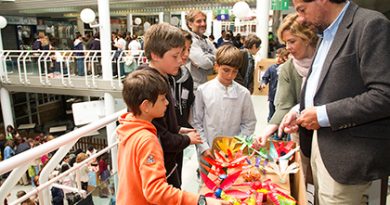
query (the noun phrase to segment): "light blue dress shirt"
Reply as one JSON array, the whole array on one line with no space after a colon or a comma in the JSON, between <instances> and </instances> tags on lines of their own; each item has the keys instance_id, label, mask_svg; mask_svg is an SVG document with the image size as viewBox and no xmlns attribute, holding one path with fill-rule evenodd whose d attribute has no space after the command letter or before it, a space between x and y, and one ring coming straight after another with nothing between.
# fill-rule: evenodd
<instances>
[{"instance_id":1,"label":"light blue dress shirt","mask_svg":"<svg viewBox=\"0 0 390 205\"><path fill-rule=\"evenodd\" d=\"M329 27L325 29L323 33L322 40L319 47L312 66L312 71L310 75L307 80L305 95L305 108L314 107L314 98L319 81L322 69L323 69L323 65L328 54L330 48L332 44L341 21L350 3L348 0L343 9L335 20ZM329 127L330 125L329 119L326 110L326 105L316 106L317 115L317 119L321 127Z\"/></svg>"}]
</instances>

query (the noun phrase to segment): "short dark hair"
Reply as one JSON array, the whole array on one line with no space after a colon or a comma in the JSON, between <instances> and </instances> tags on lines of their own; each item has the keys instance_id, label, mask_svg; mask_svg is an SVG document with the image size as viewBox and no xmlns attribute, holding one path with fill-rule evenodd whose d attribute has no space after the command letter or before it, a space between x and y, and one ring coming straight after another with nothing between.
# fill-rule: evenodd
<instances>
[{"instance_id":1,"label":"short dark hair","mask_svg":"<svg viewBox=\"0 0 390 205\"><path fill-rule=\"evenodd\" d=\"M250 34L245 38L244 47L249 49L253 47L253 45L256 45L256 48L259 48L262 42L260 38L253 34Z\"/></svg>"},{"instance_id":2,"label":"short dark hair","mask_svg":"<svg viewBox=\"0 0 390 205\"><path fill-rule=\"evenodd\" d=\"M151 52L160 57L162 57L168 51L173 48L184 47L185 40L183 35L179 28L173 26L167 23L160 23L151 26L145 33L144 42L144 46L145 54L148 60L152 60L151 57Z\"/></svg>"},{"instance_id":3,"label":"short dark hair","mask_svg":"<svg viewBox=\"0 0 390 205\"><path fill-rule=\"evenodd\" d=\"M154 70L148 69L142 70L137 70L133 72L127 76L123 83L123 88L122 95L125 102L129 110L136 116L141 114L140 106L144 100L147 100L154 104L157 100L158 96L168 93L168 87L167 83L162 75L158 73L159 72Z\"/></svg>"},{"instance_id":4,"label":"short dark hair","mask_svg":"<svg viewBox=\"0 0 390 205\"><path fill-rule=\"evenodd\" d=\"M217 49L216 56L216 63L221 66L222 65L227 65L238 69L242 66L243 60L243 56L241 51L236 47L230 44L225 44Z\"/></svg>"}]
</instances>

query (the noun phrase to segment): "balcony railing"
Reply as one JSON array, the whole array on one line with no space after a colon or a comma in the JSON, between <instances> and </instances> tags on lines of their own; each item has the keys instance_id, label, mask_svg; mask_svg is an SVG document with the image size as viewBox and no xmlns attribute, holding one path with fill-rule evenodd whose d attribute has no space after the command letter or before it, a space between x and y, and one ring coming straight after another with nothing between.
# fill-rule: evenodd
<instances>
[{"instance_id":1,"label":"balcony railing","mask_svg":"<svg viewBox=\"0 0 390 205\"><path fill-rule=\"evenodd\" d=\"M15 186L23 174L25 174L28 168L32 164L34 160L39 158L43 155L55 151L55 153L43 169L39 177L39 185L22 197L8 204L18 204L37 193L39 197L39 204L51 204L50 188L54 186L72 191L79 192L82 196L86 193L81 189L80 182L77 181L78 177L76 177L76 181L77 187L69 187L57 184L62 178L77 170L83 166L87 166L87 163L99 156L109 151L111 152L113 172L116 173L117 169L116 159L117 157L117 144L118 144L115 133L108 133L108 146L85 160L81 163L62 173L56 177L49 179L49 176L64 157L78 140L89 133L93 132L116 121L121 114L125 112L125 110L123 110L103 118L57 138L14 156L9 159L0 162L0 176L10 171L10 173L0 188L0 203L2 203L7 195Z\"/></svg>"},{"instance_id":2,"label":"balcony railing","mask_svg":"<svg viewBox=\"0 0 390 205\"><path fill-rule=\"evenodd\" d=\"M102 79L101 51L87 50L42 50L38 51L34 50L2 50L0 53L0 81L4 84L22 84L27 86L31 84L38 84L49 87L53 86L54 82L60 82L60 86L71 88L81 86L92 89L98 87L98 81L107 81ZM121 79L128 73L139 65L147 62L147 58L144 56L144 52L140 50L135 52L127 51L118 52L114 51L110 51L112 70L112 78L108 80L109 83L104 84L105 89L111 89L122 90Z\"/></svg>"}]
</instances>

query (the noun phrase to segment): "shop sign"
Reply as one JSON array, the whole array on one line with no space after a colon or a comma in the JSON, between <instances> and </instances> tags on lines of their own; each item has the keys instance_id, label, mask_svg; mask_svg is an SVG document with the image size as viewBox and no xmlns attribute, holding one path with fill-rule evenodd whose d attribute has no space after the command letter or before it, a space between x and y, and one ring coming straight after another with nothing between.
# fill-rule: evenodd
<instances>
[{"instance_id":1,"label":"shop sign","mask_svg":"<svg viewBox=\"0 0 390 205\"><path fill-rule=\"evenodd\" d=\"M272 10L288 10L289 8L289 4L290 0L272 0L272 2L271 6Z\"/></svg>"},{"instance_id":2,"label":"shop sign","mask_svg":"<svg viewBox=\"0 0 390 205\"><path fill-rule=\"evenodd\" d=\"M27 17L11 16L5 16L6 20L7 18L7 22L8 24L25 25L37 25L37 18L35 17Z\"/></svg>"},{"instance_id":3,"label":"shop sign","mask_svg":"<svg viewBox=\"0 0 390 205\"><path fill-rule=\"evenodd\" d=\"M217 12L217 20L224 21L228 21L229 19L229 10L227 9L218 9Z\"/></svg>"}]
</instances>

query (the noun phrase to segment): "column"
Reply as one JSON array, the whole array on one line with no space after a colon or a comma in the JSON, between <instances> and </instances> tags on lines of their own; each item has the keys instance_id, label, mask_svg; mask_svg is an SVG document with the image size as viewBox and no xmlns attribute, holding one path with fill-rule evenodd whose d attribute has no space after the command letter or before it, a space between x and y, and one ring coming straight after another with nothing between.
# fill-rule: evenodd
<instances>
[{"instance_id":1,"label":"column","mask_svg":"<svg viewBox=\"0 0 390 205\"><path fill-rule=\"evenodd\" d=\"M127 31L130 32L131 35L133 35L133 16L132 14L128 14L127 17Z\"/></svg>"},{"instance_id":2,"label":"column","mask_svg":"<svg viewBox=\"0 0 390 205\"><path fill-rule=\"evenodd\" d=\"M108 80L106 81L112 80L112 75L111 52L111 30L110 15L110 11L109 0L98 0L99 23L100 25L101 50L102 60L103 80ZM105 114L106 116L114 113L115 109L115 105L114 98L110 93L104 93ZM116 123L112 122L106 126L106 129L108 146L111 146L115 140L112 140L112 135L115 131ZM113 164L113 168L116 172L117 168L116 164L117 156L117 152L112 150L111 155ZM114 180L115 187L117 187L118 181L116 177Z\"/></svg>"},{"instance_id":3,"label":"column","mask_svg":"<svg viewBox=\"0 0 390 205\"><path fill-rule=\"evenodd\" d=\"M3 87L2 86L0 90L1 104L3 119L4 127L4 131L8 125L12 125L14 128L14 121L12 111L11 100L10 95L8 90Z\"/></svg>"},{"instance_id":4,"label":"column","mask_svg":"<svg viewBox=\"0 0 390 205\"><path fill-rule=\"evenodd\" d=\"M205 34L206 35L208 36L209 35L212 33L212 26L213 14L211 10L209 10L205 12L206 14L206 18L207 18L206 20L207 26Z\"/></svg>"},{"instance_id":5,"label":"column","mask_svg":"<svg viewBox=\"0 0 390 205\"><path fill-rule=\"evenodd\" d=\"M164 12L163 14L163 18L164 22L170 23L171 19L171 13L169 12Z\"/></svg>"},{"instance_id":6,"label":"column","mask_svg":"<svg viewBox=\"0 0 390 205\"><path fill-rule=\"evenodd\" d=\"M163 12L159 12L159 23L165 22L164 21L164 13Z\"/></svg>"},{"instance_id":7,"label":"column","mask_svg":"<svg viewBox=\"0 0 390 205\"><path fill-rule=\"evenodd\" d=\"M1 87L0 90L0 99L2 111L4 127L4 130L6 130L7 125L12 125L14 128L14 122L12 110L11 101L10 95L8 90L7 90L3 87ZM4 73L0 73L0 75L6 75L6 67L3 67L4 65L2 60L0 60L0 72L3 72L4 70ZM2 28L0 28L0 52L3 52L3 44L1 32Z\"/></svg>"},{"instance_id":8,"label":"column","mask_svg":"<svg viewBox=\"0 0 390 205\"><path fill-rule=\"evenodd\" d=\"M268 48L269 44L268 40L269 22L269 20L270 0L256 0L256 17L257 21L256 30L256 34L262 41L261 48L258 54L261 59L266 58L267 58Z\"/></svg>"},{"instance_id":9,"label":"column","mask_svg":"<svg viewBox=\"0 0 390 205\"><path fill-rule=\"evenodd\" d=\"M77 28L78 30L81 34L82 35L84 36L85 34L85 30L84 23L81 19L79 15L77 18Z\"/></svg>"},{"instance_id":10,"label":"column","mask_svg":"<svg viewBox=\"0 0 390 205\"><path fill-rule=\"evenodd\" d=\"M186 21L186 17L185 19L186 15L186 12L182 11L181 14L181 28L184 30L189 30L189 28L187 26Z\"/></svg>"}]
</instances>

